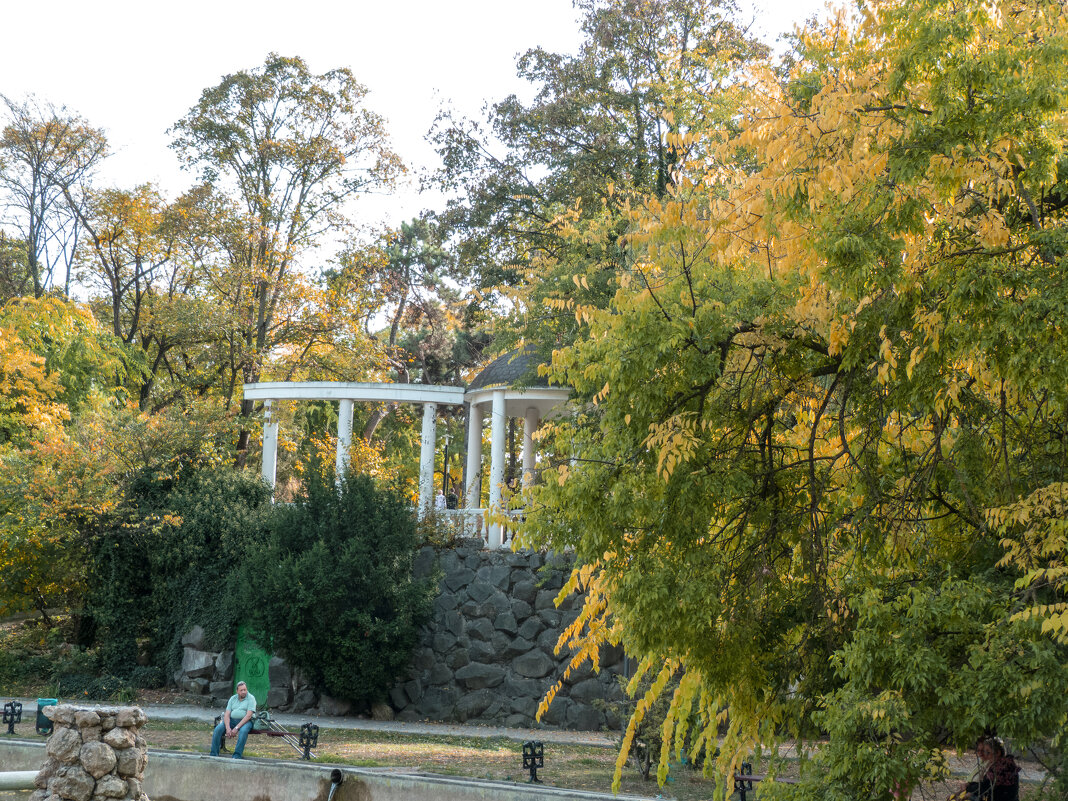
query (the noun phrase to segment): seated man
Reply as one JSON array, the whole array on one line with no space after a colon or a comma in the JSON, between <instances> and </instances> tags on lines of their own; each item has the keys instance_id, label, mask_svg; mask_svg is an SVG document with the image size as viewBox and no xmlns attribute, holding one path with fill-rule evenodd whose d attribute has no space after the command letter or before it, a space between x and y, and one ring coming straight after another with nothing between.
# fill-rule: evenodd
<instances>
[{"instance_id":1,"label":"seated man","mask_svg":"<svg viewBox=\"0 0 1068 801\"><path fill-rule=\"evenodd\" d=\"M252 726L252 718L256 708L256 699L248 690L244 681L239 681L236 688L237 692L229 700L220 722L214 729L210 754L218 757L224 738L237 737L236 743L234 747L233 758L238 759L242 758L244 746Z\"/></svg>"}]
</instances>

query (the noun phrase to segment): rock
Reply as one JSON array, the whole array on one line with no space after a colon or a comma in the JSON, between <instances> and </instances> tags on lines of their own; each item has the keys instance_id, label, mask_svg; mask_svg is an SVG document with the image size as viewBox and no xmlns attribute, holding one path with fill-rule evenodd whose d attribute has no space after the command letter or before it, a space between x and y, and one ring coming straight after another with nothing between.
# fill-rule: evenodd
<instances>
[{"instance_id":1,"label":"rock","mask_svg":"<svg viewBox=\"0 0 1068 801\"><path fill-rule=\"evenodd\" d=\"M517 632L519 636L527 640L533 640L545 628L544 624L539 617L533 616L526 619L518 628Z\"/></svg>"},{"instance_id":2,"label":"rock","mask_svg":"<svg viewBox=\"0 0 1068 801\"><path fill-rule=\"evenodd\" d=\"M446 688L429 688L418 700L417 709L426 716L437 719L452 718L454 708L459 696L457 690L451 686Z\"/></svg>"},{"instance_id":3,"label":"rock","mask_svg":"<svg viewBox=\"0 0 1068 801\"><path fill-rule=\"evenodd\" d=\"M117 750L131 748L135 745L135 735L130 729L124 728L113 728L103 736L103 742L108 745Z\"/></svg>"},{"instance_id":4,"label":"rock","mask_svg":"<svg viewBox=\"0 0 1068 801\"><path fill-rule=\"evenodd\" d=\"M416 650L413 656L412 665L419 671L425 671L430 669L437 661L437 657L433 649L424 647Z\"/></svg>"},{"instance_id":5,"label":"rock","mask_svg":"<svg viewBox=\"0 0 1068 801\"><path fill-rule=\"evenodd\" d=\"M478 663L472 663L460 669L455 672L455 679L468 689L473 690L496 687L504 681L505 671L501 666Z\"/></svg>"},{"instance_id":6,"label":"rock","mask_svg":"<svg viewBox=\"0 0 1068 801\"><path fill-rule=\"evenodd\" d=\"M488 620L484 618L478 618L473 620L468 621L466 628L467 633L472 639L484 641L490 640L494 632L494 625Z\"/></svg>"},{"instance_id":7,"label":"rock","mask_svg":"<svg viewBox=\"0 0 1068 801\"><path fill-rule=\"evenodd\" d=\"M475 576L474 571L466 567L462 567L453 572L446 573L443 581L446 587L454 592L469 585L474 580Z\"/></svg>"},{"instance_id":8,"label":"rock","mask_svg":"<svg viewBox=\"0 0 1068 801\"><path fill-rule=\"evenodd\" d=\"M57 728L47 741L46 752L48 756L62 763L72 763L77 761L83 744L80 735L75 729L65 728Z\"/></svg>"},{"instance_id":9,"label":"rock","mask_svg":"<svg viewBox=\"0 0 1068 801\"><path fill-rule=\"evenodd\" d=\"M457 637L459 637L463 634L465 629L464 620L460 614L455 611L452 611L445 614L442 623L442 628Z\"/></svg>"},{"instance_id":10,"label":"rock","mask_svg":"<svg viewBox=\"0 0 1068 801\"><path fill-rule=\"evenodd\" d=\"M127 785L129 789L129 794L130 798L136 798L140 796L143 791L141 781L134 779L127 779Z\"/></svg>"},{"instance_id":11,"label":"rock","mask_svg":"<svg viewBox=\"0 0 1068 801\"><path fill-rule=\"evenodd\" d=\"M61 776L57 775L50 784L50 790L53 795L72 801L88 801L92 794L95 786L94 777L79 767L74 767Z\"/></svg>"},{"instance_id":12,"label":"rock","mask_svg":"<svg viewBox=\"0 0 1068 801\"><path fill-rule=\"evenodd\" d=\"M594 678L589 678L575 684L570 690L569 697L577 701L588 704L593 700L603 697L604 687L600 681Z\"/></svg>"},{"instance_id":13,"label":"rock","mask_svg":"<svg viewBox=\"0 0 1068 801\"><path fill-rule=\"evenodd\" d=\"M533 679L518 678L513 675L509 675L501 689L503 695L513 699L520 698L533 699L536 703L540 700L548 686L546 683Z\"/></svg>"},{"instance_id":14,"label":"rock","mask_svg":"<svg viewBox=\"0 0 1068 801\"><path fill-rule=\"evenodd\" d=\"M453 680L453 671L449 669L446 665L438 663L430 670L427 679L427 683L431 685L441 685L446 684Z\"/></svg>"},{"instance_id":15,"label":"rock","mask_svg":"<svg viewBox=\"0 0 1068 801\"><path fill-rule=\"evenodd\" d=\"M466 649L457 649L448 654L445 661L446 665L450 668L455 670L469 664L471 660L469 653Z\"/></svg>"},{"instance_id":16,"label":"rock","mask_svg":"<svg viewBox=\"0 0 1068 801\"><path fill-rule=\"evenodd\" d=\"M493 618L503 613L511 613L511 599L500 590L494 589L493 593L489 596L483 604L483 614L488 617ZM486 606L490 607L487 611Z\"/></svg>"},{"instance_id":17,"label":"rock","mask_svg":"<svg viewBox=\"0 0 1068 801\"><path fill-rule=\"evenodd\" d=\"M451 592L445 591L435 599L435 610L440 613L449 611L454 609L460 604L460 600L457 596Z\"/></svg>"},{"instance_id":18,"label":"rock","mask_svg":"<svg viewBox=\"0 0 1068 801\"><path fill-rule=\"evenodd\" d=\"M209 684L208 690L211 697L218 700L228 700L233 693L232 680L225 680L223 681L214 681Z\"/></svg>"},{"instance_id":19,"label":"rock","mask_svg":"<svg viewBox=\"0 0 1068 801\"><path fill-rule=\"evenodd\" d=\"M496 630L505 632L512 635L517 634L518 628L515 616L509 611L505 611L498 615L494 620L493 625Z\"/></svg>"},{"instance_id":20,"label":"rock","mask_svg":"<svg viewBox=\"0 0 1068 801\"><path fill-rule=\"evenodd\" d=\"M541 699L538 695L529 697L517 698L511 698L510 709L511 713L520 714L530 720L534 719Z\"/></svg>"},{"instance_id":21,"label":"rock","mask_svg":"<svg viewBox=\"0 0 1068 801\"><path fill-rule=\"evenodd\" d=\"M200 625L196 625L181 638L181 645L198 651L202 651L206 650L206 634L204 629Z\"/></svg>"},{"instance_id":22,"label":"rock","mask_svg":"<svg viewBox=\"0 0 1068 801\"><path fill-rule=\"evenodd\" d=\"M557 696L542 717L541 723L552 726L562 726L565 722L569 705L567 699Z\"/></svg>"},{"instance_id":23,"label":"rock","mask_svg":"<svg viewBox=\"0 0 1068 801\"><path fill-rule=\"evenodd\" d=\"M532 726L533 722L533 718L523 714L513 713L506 717L504 723L505 726L511 728L528 728Z\"/></svg>"},{"instance_id":24,"label":"rock","mask_svg":"<svg viewBox=\"0 0 1068 801\"><path fill-rule=\"evenodd\" d=\"M268 671L269 683L271 688L280 687L289 687L292 676L290 669L285 660L280 657L275 656L270 659L268 665Z\"/></svg>"},{"instance_id":25,"label":"rock","mask_svg":"<svg viewBox=\"0 0 1068 801\"><path fill-rule=\"evenodd\" d=\"M43 711L46 717L53 721L56 725L67 726L73 725L74 721L75 710L72 706L64 704L65 705L54 705L46 706Z\"/></svg>"},{"instance_id":26,"label":"rock","mask_svg":"<svg viewBox=\"0 0 1068 801\"><path fill-rule=\"evenodd\" d=\"M184 649L181 667L183 672L187 678L203 678L210 679L215 671L216 654L187 647Z\"/></svg>"},{"instance_id":27,"label":"rock","mask_svg":"<svg viewBox=\"0 0 1068 801\"><path fill-rule=\"evenodd\" d=\"M604 716L599 710L585 704L576 704L571 706L567 713L566 720L566 726L570 729L584 731L598 731L603 724Z\"/></svg>"},{"instance_id":28,"label":"rock","mask_svg":"<svg viewBox=\"0 0 1068 801\"><path fill-rule=\"evenodd\" d=\"M457 641L457 637L448 632L440 631L433 636L432 645L434 651L440 654L446 653L454 647Z\"/></svg>"},{"instance_id":29,"label":"rock","mask_svg":"<svg viewBox=\"0 0 1068 801\"><path fill-rule=\"evenodd\" d=\"M555 601L557 592L552 590L543 589L538 592L534 602L534 608L538 611L556 608Z\"/></svg>"},{"instance_id":30,"label":"rock","mask_svg":"<svg viewBox=\"0 0 1068 801\"><path fill-rule=\"evenodd\" d=\"M386 702L379 701L371 705L371 714L372 720L379 721L390 721L394 720L394 713L392 708Z\"/></svg>"},{"instance_id":31,"label":"rock","mask_svg":"<svg viewBox=\"0 0 1068 801\"><path fill-rule=\"evenodd\" d=\"M402 685L396 685L389 690L390 701L393 707L397 710L402 710L409 705L409 701L415 699L409 699L406 694Z\"/></svg>"},{"instance_id":32,"label":"rock","mask_svg":"<svg viewBox=\"0 0 1068 801\"><path fill-rule=\"evenodd\" d=\"M504 565L485 565L477 570L476 575L476 580L501 590L507 590L509 585L509 581L511 574L511 569Z\"/></svg>"},{"instance_id":33,"label":"rock","mask_svg":"<svg viewBox=\"0 0 1068 801\"><path fill-rule=\"evenodd\" d=\"M436 560L436 552L431 546L424 546L416 555L413 561L412 570L412 575L415 580L420 580L429 577L433 572Z\"/></svg>"},{"instance_id":34,"label":"rock","mask_svg":"<svg viewBox=\"0 0 1068 801\"><path fill-rule=\"evenodd\" d=\"M561 617L560 612L554 608L538 610L537 614L540 620L549 628L559 628Z\"/></svg>"},{"instance_id":35,"label":"rock","mask_svg":"<svg viewBox=\"0 0 1068 801\"><path fill-rule=\"evenodd\" d=\"M535 648L534 643L520 636L513 639L502 649L501 654L503 658L510 659L528 652Z\"/></svg>"},{"instance_id":36,"label":"rock","mask_svg":"<svg viewBox=\"0 0 1068 801\"><path fill-rule=\"evenodd\" d=\"M74 723L80 729L92 727L99 727L101 723L100 715L91 710L77 710L74 716Z\"/></svg>"},{"instance_id":37,"label":"rock","mask_svg":"<svg viewBox=\"0 0 1068 801\"><path fill-rule=\"evenodd\" d=\"M554 661L541 650L531 652L515 658L512 662L512 668L518 675L530 678L541 678L550 674L555 666Z\"/></svg>"},{"instance_id":38,"label":"rock","mask_svg":"<svg viewBox=\"0 0 1068 801\"><path fill-rule=\"evenodd\" d=\"M218 655L215 661L215 676L217 681L224 681L231 682L233 678L234 662L234 651L221 651Z\"/></svg>"},{"instance_id":39,"label":"rock","mask_svg":"<svg viewBox=\"0 0 1068 801\"><path fill-rule=\"evenodd\" d=\"M103 729L99 726L80 728L79 730L83 743L101 740L102 730Z\"/></svg>"},{"instance_id":40,"label":"rock","mask_svg":"<svg viewBox=\"0 0 1068 801\"><path fill-rule=\"evenodd\" d=\"M512 599L510 606L510 610L517 621L524 621L530 617L534 611L530 604L525 601L517 599Z\"/></svg>"},{"instance_id":41,"label":"rock","mask_svg":"<svg viewBox=\"0 0 1068 801\"><path fill-rule=\"evenodd\" d=\"M499 654L490 643L481 641L473 641L467 650L467 654L470 662L479 663L491 663L495 661L499 658Z\"/></svg>"},{"instance_id":42,"label":"rock","mask_svg":"<svg viewBox=\"0 0 1068 801\"><path fill-rule=\"evenodd\" d=\"M537 638L536 643L538 647L547 653L555 653L555 649L560 633L557 629L547 628Z\"/></svg>"},{"instance_id":43,"label":"rock","mask_svg":"<svg viewBox=\"0 0 1068 801\"><path fill-rule=\"evenodd\" d=\"M309 688L305 688L296 693L293 697L292 704L292 712L303 712L313 707L317 704L317 696L314 690Z\"/></svg>"},{"instance_id":44,"label":"rock","mask_svg":"<svg viewBox=\"0 0 1068 801\"><path fill-rule=\"evenodd\" d=\"M127 782L117 776L109 775L98 780L95 790L94 796L102 796L106 798L121 798L127 794Z\"/></svg>"},{"instance_id":45,"label":"rock","mask_svg":"<svg viewBox=\"0 0 1068 801\"><path fill-rule=\"evenodd\" d=\"M111 772L116 766L117 762L115 752L108 746L102 742L91 742L83 745L80 750L79 757L80 762L85 771L97 779Z\"/></svg>"},{"instance_id":46,"label":"rock","mask_svg":"<svg viewBox=\"0 0 1068 801\"><path fill-rule=\"evenodd\" d=\"M289 703L291 695L291 689L287 683L285 686L277 687L272 686L268 692L266 702L266 707L275 709Z\"/></svg>"},{"instance_id":47,"label":"rock","mask_svg":"<svg viewBox=\"0 0 1068 801\"><path fill-rule=\"evenodd\" d=\"M116 761L116 773L121 776L126 777L132 777L142 773L147 762L147 753L141 748L136 746L133 748L128 748L115 751Z\"/></svg>"},{"instance_id":48,"label":"rock","mask_svg":"<svg viewBox=\"0 0 1068 801\"><path fill-rule=\"evenodd\" d=\"M144 711L139 707L126 707L119 710L115 719L115 725L119 727L128 728L138 728L144 725L147 721L147 717Z\"/></svg>"},{"instance_id":49,"label":"rock","mask_svg":"<svg viewBox=\"0 0 1068 801\"><path fill-rule=\"evenodd\" d=\"M497 694L491 689L481 689L474 692L466 694L457 701L455 707L456 718L461 722L480 716L490 708L497 699Z\"/></svg>"},{"instance_id":50,"label":"rock","mask_svg":"<svg viewBox=\"0 0 1068 801\"><path fill-rule=\"evenodd\" d=\"M414 679L405 683L404 688L407 696L415 702L423 695L423 687L421 681Z\"/></svg>"},{"instance_id":51,"label":"rock","mask_svg":"<svg viewBox=\"0 0 1068 801\"><path fill-rule=\"evenodd\" d=\"M183 681L181 686L187 691L193 694L202 695L207 694L210 686L210 681L206 678L196 678Z\"/></svg>"},{"instance_id":52,"label":"rock","mask_svg":"<svg viewBox=\"0 0 1068 801\"><path fill-rule=\"evenodd\" d=\"M513 587L511 593L512 597L530 604L534 602L538 591L536 583L532 580L525 580L521 581L517 581Z\"/></svg>"},{"instance_id":53,"label":"rock","mask_svg":"<svg viewBox=\"0 0 1068 801\"><path fill-rule=\"evenodd\" d=\"M469 598L477 604L479 604L488 599L494 592L496 588L486 583L477 581L467 586L467 594Z\"/></svg>"},{"instance_id":54,"label":"rock","mask_svg":"<svg viewBox=\"0 0 1068 801\"><path fill-rule=\"evenodd\" d=\"M351 702L339 699L323 694L320 699L320 709L323 715L332 716L341 716L348 715L352 707Z\"/></svg>"},{"instance_id":55,"label":"rock","mask_svg":"<svg viewBox=\"0 0 1068 801\"><path fill-rule=\"evenodd\" d=\"M36 775L34 779L35 787L42 790L47 788L49 779L54 775L56 765L55 761L47 760L42 768Z\"/></svg>"}]
</instances>

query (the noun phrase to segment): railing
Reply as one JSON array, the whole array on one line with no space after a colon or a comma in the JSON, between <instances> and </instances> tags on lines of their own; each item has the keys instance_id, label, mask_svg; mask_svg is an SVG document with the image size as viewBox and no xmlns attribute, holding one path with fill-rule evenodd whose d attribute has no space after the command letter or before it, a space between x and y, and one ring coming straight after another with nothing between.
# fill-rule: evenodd
<instances>
[{"instance_id":1,"label":"railing","mask_svg":"<svg viewBox=\"0 0 1068 801\"><path fill-rule=\"evenodd\" d=\"M432 512L444 534L457 538L472 538L481 540L484 548L489 548L489 526L487 522L489 515L489 509L439 509ZM515 524L523 518L520 511L505 512L508 522L501 525L501 548L511 548L515 533Z\"/></svg>"}]
</instances>

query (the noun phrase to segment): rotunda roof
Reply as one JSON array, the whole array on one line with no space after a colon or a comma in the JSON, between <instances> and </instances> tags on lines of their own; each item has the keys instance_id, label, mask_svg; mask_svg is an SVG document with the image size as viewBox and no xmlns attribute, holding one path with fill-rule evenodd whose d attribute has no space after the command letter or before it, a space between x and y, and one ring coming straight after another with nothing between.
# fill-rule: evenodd
<instances>
[{"instance_id":1,"label":"rotunda roof","mask_svg":"<svg viewBox=\"0 0 1068 801\"><path fill-rule=\"evenodd\" d=\"M528 344L522 348L508 352L496 358L479 373L466 388L468 392L490 386L512 386L519 385L531 387L549 387L547 377L538 375L537 368L540 361L533 345Z\"/></svg>"}]
</instances>

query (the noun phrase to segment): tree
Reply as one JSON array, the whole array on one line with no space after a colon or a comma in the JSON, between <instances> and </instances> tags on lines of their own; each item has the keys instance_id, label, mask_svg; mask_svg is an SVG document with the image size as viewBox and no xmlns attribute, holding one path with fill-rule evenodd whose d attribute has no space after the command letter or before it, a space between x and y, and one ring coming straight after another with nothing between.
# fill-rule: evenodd
<instances>
[{"instance_id":1,"label":"tree","mask_svg":"<svg viewBox=\"0 0 1068 801\"><path fill-rule=\"evenodd\" d=\"M397 493L377 488L368 476L348 475L338 487L329 471L310 470L306 496L294 505L277 509L267 546L246 554L240 586L241 605L247 612L249 622L293 664L326 692L367 705L382 699L410 659L420 627L428 618L435 587L431 581L413 579L412 566L418 543L414 519L408 501Z\"/></svg>"},{"instance_id":2,"label":"tree","mask_svg":"<svg viewBox=\"0 0 1068 801\"><path fill-rule=\"evenodd\" d=\"M51 289L57 289L65 298L69 293L72 263L76 254L80 230L74 207L80 202L75 199L107 152L107 141L103 133L63 107L58 108L31 97L20 103L1 96L7 108L8 120L0 137L0 185L6 192L5 202L13 224L26 247L26 264L32 278L34 297L38 298ZM61 286L56 284L58 268L63 269Z\"/></svg>"},{"instance_id":3,"label":"tree","mask_svg":"<svg viewBox=\"0 0 1068 801\"><path fill-rule=\"evenodd\" d=\"M229 283L241 290L235 303L241 319L242 351L236 355L244 382L258 381L264 359L275 345L277 316L297 275L300 256L315 244L326 228L340 223L343 201L362 190L389 184L401 168L398 157L388 148L382 118L359 106L367 90L345 68L313 76L302 59L270 54L262 68L226 75L218 85L204 91L198 104L174 128L174 147L191 168L199 168L205 181L234 194L240 204L242 240L234 242ZM242 413L246 418L254 411L252 402L242 401ZM250 432L243 431L238 450L246 449Z\"/></svg>"},{"instance_id":4,"label":"tree","mask_svg":"<svg viewBox=\"0 0 1068 801\"><path fill-rule=\"evenodd\" d=\"M571 586L589 589L585 608L569 635L576 663L596 656L601 643L620 643L641 661L635 680L655 676L632 721L627 740L658 693L675 678L658 778L664 781L670 749L682 749L689 718L700 720L691 748L712 754L721 722L728 723L719 766L725 771L762 742L829 732L831 744L801 766L801 784L778 791L795 798L890 798L894 790L945 774L945 749L994 730L1024 746L1052 742L1052 772L1064 774L1068 656L1063 643L1063 548L1056 519L1065 475L1066 366L1063 273L1068 85L1058 64L1068 42L1068 25L1055 4L1008 2L992 5L884 0L803 33L788 77L759 70L743 96L737 135L697 131L698 144L669 191L634 208L626 235L627 268L608 309L583 308L590 331L554 354L549 378L575 387L575 416L548 425L557 463L527 495L526 536L535 544L574 548L582 561Z\"/></svg>"}]
</instances>

